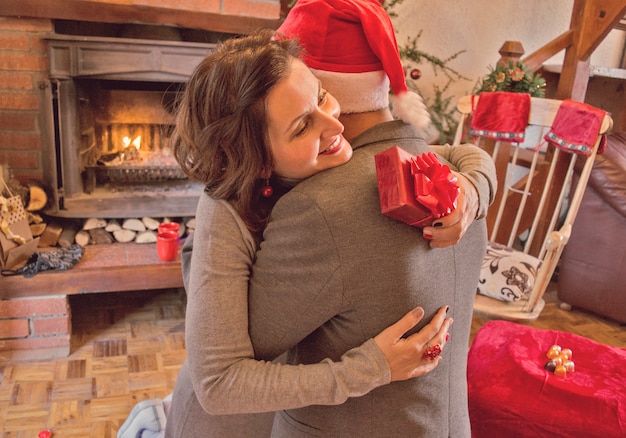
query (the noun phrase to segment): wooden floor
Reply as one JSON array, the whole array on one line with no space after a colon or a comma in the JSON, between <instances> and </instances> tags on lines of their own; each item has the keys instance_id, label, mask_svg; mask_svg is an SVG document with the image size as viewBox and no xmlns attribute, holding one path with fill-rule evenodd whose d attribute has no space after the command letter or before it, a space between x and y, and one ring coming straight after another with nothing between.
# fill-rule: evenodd
<instances>
[{"instance_id":1,"label":"wooden floor","mask_svg":"<svg viewBox=\"0 0 626 438\"><path fill-rule=\"evenodd\" d=\"M138 401L154 398L162 398L172 391L177 374L185 359L184 338L184 307L177 289L159 291L78 295L72 296L73 333L72 352L69 357L57 360L34 362L0 362L0 436L4 438L37 438L40 431L50 428L54 438L114 438L131 409Z\"/></svg>"},{"instance_id":2,"label":"wooden floor","mask_svg":"<svg viewBox=\"0 0 626 438\"><path fill-rule=\"evenodd\" d=\"M40 431L50 428L54 438L114 437L132 407L139 401L152 398L162 398L172 391L178 371L185 358L184 339L184 310L182 298L177 289L158 291L74 296L72 302L74 343L70 357L48 361L9 361L0 359L0 435L4 438L37 438ZM546 307L538 320L532 326L572 332L607 344L626 348L626 331L624 326L580 310L564 311L559 308L554 290L547 293ZM471 339L485 321L474 318Z\"/></svg>"}]
</instances>

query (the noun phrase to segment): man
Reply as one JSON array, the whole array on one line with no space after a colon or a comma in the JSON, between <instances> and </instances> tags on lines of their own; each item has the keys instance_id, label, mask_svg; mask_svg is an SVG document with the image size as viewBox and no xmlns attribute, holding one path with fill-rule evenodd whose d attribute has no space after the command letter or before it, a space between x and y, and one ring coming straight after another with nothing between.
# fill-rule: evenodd
<instances>
[{"instance_id":1,"label":"man","mask_svg":"<svg viewBox=\"0 0 626 438\"><path fill-rule=\"evenodd\" d=\"M452 216L435 221L449 230L460 226L466 233L454 247L437 226L423 228L424 240L416 229L380 214L374 155L396 145L416 156L429 150L418 129L399 120L394 121L386 101L389 79L396 98L395 109L407 92L391 22L378 0L299 0L279 30L288 37L298 37L306 52L305 60L341 105L346 135L355 150L349 163L317 175L297 185L276 204L255 264L250 291L250 332L258 358L272 358L289 347L288 363L315 363L327 357L333 359L379 332L414 306L421 305L430 316L442 305L450 306L449 314L455 321L440 364L432 373L408 381L391 383L338 406L314 406L280 412L275 417L273 436L385 436L470 437L465 370L473 301L486 243L486 226L483 217L495 191L495 170L490 159L478 151L473 157L461 157L460 167L472 166L463 183L467 202ZM412 118L410 109L398 115L424 127L419 114ZM430 249L429 244L446 248ZM478 196L472 193L475 185Z\"/></svg>"}]
</instances>

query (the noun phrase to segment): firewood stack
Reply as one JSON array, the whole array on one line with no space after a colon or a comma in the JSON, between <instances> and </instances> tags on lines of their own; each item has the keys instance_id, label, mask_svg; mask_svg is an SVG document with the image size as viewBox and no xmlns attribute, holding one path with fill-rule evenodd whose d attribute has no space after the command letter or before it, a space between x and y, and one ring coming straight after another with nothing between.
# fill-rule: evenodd
<instances>
[{"instance_id":1,"label":"firewood stack","mask_svg":"<svg viewBox=\"0 0 626 438\"><path fill-rule=\"evenodd\" d=\"M149 217L142 218L114 219L90 218L83 220L66 220L48 223L42 222L44 230L40 236L39 247L59 246L66 247L76 243L82 246L101 244L128 243L155 243L159 224L166 222L176 222L180 223L179 236L184 237L190 233L195 227L195 218L162 218L158 219ZM31 229L35 226L40 224L32 224Z\"/></svg>"},{"instance_id":2,"label":"firewood stack","mask_svg":"<svg viewBox=\"0 0 626 438\"><path fill-rule=\"evenodd\" d=\"M81 228L71 227L65 227L59 237L58 244L60 246L70 245L75 242L82 246L94 244L129 243L129 242L142 243L155 243L159 224L167 222L177 222L180 224L179 233L179 237L184 237L195 228L195 218L183 218L178 220L167 218L157 219L149 217L143 217L144 218L112 219L89 218L85 220Z\"/></svg>"},{"instance_id":3,"label":"firewood stack","mask_svg":"<svg viewBox=\"0 0 626 438\"><path fill-rule=\"evenodd\" d=\"M48 218L42 213L48 202L48 197L44 188L35 182L25 187L14 181L11 181L12 187L21 197L28 215L29 226L34 237L40 237L38 247L52 247L57 246L66 247L76 243L82 246L97 244L128 243L156 243L157 230L160 223L167 222L176 222L180 224L179 233L180 237L184 237L195 228L195 218L157 218L147 217L139 218L117 219L90 218L83 220Z\"/></svg>"}]
</instances>

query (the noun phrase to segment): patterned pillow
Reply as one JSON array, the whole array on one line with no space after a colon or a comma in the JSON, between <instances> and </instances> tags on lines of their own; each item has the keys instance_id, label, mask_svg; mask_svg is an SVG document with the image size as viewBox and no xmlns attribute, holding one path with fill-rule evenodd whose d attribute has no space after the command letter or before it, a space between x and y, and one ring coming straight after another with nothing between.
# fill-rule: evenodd
<instances>
[{"instance_id":1,"label":"patterned pillow","mask_svg":"<svg viewBox=\"0 0 626 438\"><path fill-rule=\"evenodd\" d=\"M541 264L540 260L532 256L494 242L488 242L487 249L483 262L477 292L483 295L503 301L514 302L527 298L533 287L538 269Z\"/></svg>"}]
</instances>

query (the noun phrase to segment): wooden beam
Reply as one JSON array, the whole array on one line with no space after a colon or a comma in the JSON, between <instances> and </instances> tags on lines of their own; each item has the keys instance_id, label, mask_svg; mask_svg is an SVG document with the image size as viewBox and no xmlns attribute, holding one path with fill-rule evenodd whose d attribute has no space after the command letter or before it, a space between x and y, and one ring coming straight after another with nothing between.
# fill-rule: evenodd
<instances>
[{"instance_id":1,"label":"wooden beam","mask_svg":"<svg viewBox=\"0 0 626 438\"><path fill-rule=\"evenodd\" d=\"M575 49L567 49L557 89L556 99L571 99L583 102L585 101L586 92L589 79L590 69L590 60L581 61L577 59Z\"/></svg>"},{"instance_id":2,"label":"wooden beam","mask_svg":"<svg viewBox=\"0 0 626 438\"><path fill-rule=\"evenodd\" d=\"M570 29L575 29L578 33L576 54L579 60L582 61L588 59L593 52L606 37L611 30L617 26L626 13L626 0L575 0L573 8L572 17L570 25Z\"/></svg>"},{"instance_id":3,"label":"wooden beam","mask_svg":"<svg viewBox=\"0 0 626 438\"><path fill-rule=\"evenodd\" d=\"M523 61L531 71L536 71L541 67L545 61L573 44L575 36L575 32L572 30L568 30L536 51L524 58Z\"/></svg>"},{"instance_id":4,"label":"wooden beam","mask_svg":"<svg viewBox=\"0 0 626 438\"><path fill-rule=\"evenodd\" d=\"M198 10L185 10L146 5L94 2L75 0L0 0L0 16L42 18L71 20L91 22L155 24L176 26L193 29L236 34L245 34L264 28L276 29L280 23L280 18L272 19L247 16L223 14Z\"/></svg>"},{"instance_id":5,"label":"wooden beam","mask_svg":"<svg viewBox=\"0 0 626 438\"><path fill-rule=\"evenodd\" d=\"M566 47L566 51L557 91L557 99L564 99L569 98L580 101L584 101L589 79L590 56L613 28L617 26L626 13L626 0L613 0L609 2L602 0L574 0L570 25L570 32L574 32L573 41ZM550 46L553 41L540 50ZM560 47L556 44L553 48Z\"/></svg>"}]
</instances>

